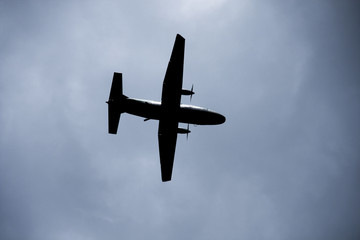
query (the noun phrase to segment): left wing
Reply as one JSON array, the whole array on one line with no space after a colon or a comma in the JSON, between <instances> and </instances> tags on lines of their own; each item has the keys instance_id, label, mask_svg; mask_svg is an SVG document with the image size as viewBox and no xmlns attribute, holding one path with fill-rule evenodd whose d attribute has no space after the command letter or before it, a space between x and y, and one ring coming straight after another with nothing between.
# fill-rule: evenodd
<instances>
[{"instance_id":1,"label":"left wing","mask_svg":"<svg viewBox=\"0 0 360 240\"><path fill-rule=\"evenodd\" d=\"M181 35L177 34L176 38L169 63L166 72L163 84L162 95L162 106L166 108L179 108L180 104L182 86L183 78L184 54L185 44L185 39Z\"/></svg>"},{"instance_id":2,"label":"left wing","mask_svg":"<svg viewBox=\"0 0 360 240\"><path fill-rule=\"evenodd\" d=\"M177 115L179 111L180 107L183 73L184 58L185 40L182 36L178 34L175 41L171 56L164 79L162 93L162 100L161 104L163 112L159 122L158 136L162 181L170 181L171 179L174 159L176 146L178 127L178 119Z\"/></svg>"},{"instance_id":3,"label":"left wing","mask_svg":"<svg viewBox=\"0 0 360 240\"><path fill-rule=\"evenodd\" d=\"M158 135L159 147L160 158L161 172L162 180L163 182L171 180L172 174L175 152L177 138L177 134L178 122L176 121L168 121L160 120L159 123Z\"/></svg>"}]
</instances>

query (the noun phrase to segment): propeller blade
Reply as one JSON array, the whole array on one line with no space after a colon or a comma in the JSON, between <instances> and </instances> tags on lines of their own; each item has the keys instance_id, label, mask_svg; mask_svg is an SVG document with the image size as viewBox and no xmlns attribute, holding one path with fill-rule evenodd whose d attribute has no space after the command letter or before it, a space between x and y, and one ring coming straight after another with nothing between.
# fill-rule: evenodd
<instances>
[{"instance_id":1,"label":"propeller blade","mask_svg":"<svg viewBox=\"0 0 360 240\"><path fill-rule=\"evenodd\" d=\"M186 136L187 141L188 139L188 135L190 131L189 130L189 124L188 124Z\"/></svg>"},{"instance_id":2,"label":"propeller blade","mask_svg":"<svg viewBox=\"0 0 360 240\"><path fill-rule=\"evenodd\" d=\"M193 93L194 95L193 90L194 84L192 84L191 90L190 101L191 103L192 97Z\"/></svg>"}]
</instances>

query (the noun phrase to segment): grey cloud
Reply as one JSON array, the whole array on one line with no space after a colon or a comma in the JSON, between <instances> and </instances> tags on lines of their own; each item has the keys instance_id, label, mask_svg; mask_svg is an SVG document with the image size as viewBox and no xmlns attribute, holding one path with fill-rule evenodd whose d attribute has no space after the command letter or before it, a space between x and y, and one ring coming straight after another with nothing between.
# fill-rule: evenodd
<instances>
[{"instance_id":1,"label":"grey cloud","mask_svg":"<svg viewBox=\"0 0 360 240\"><path fill-rule=\"evenodd\" d=\"M312 239L337 238L358 239L360 218L358 184L359 180L359 83L358 6L348 1L287 2L273 1L269 3L224 1L205 11L186 12L186 0L170 6L158 1L145 6L137 3L108 1L83 3L72 1L57 3L35 1L22 4L2 1L1 6L0 111L0 237L6 239L70 239L167 238L234 239L244 238L275 239ZM195 84L196 94L191 102L196 105L205 106L225 114L227 118L225 125L213 127L190 126L192 132L187 141L179 135L175 161L174 180L166 185L160 182L156 122L145 122L128 114L121 117L118 136L110 136L106 134L107 113L106 104L113 71L123 71L125 95L160 100L161 84L176 32L182 33L187 40L184 80L184 88Z\"/></svg>"}]
</instances>

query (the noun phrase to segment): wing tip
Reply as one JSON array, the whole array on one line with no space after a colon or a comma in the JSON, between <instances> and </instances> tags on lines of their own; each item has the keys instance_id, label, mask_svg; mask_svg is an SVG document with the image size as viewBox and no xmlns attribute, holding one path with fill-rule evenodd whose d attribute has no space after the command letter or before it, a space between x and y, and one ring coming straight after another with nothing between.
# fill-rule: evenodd
<instances>
[{"instance_id":1,"label":"wing tip","mask_svg":"<svg viewBox=\"0 0 360 240\"><path fill-rule=\"evenodd\" d=\"M178 33L176 36L176 39L186 40L185 39L183 36Z\"/></svg>"},{"instance_id":2,"label":"wing tip","mask_svg":"<svg viewBox=\"0 0 360 240\"><path fill-rule=\"evenodd\" d=\"M162 178L162 182L167 182L171 181L171 177L169 178Z\"/></svg>"}]
</instances>

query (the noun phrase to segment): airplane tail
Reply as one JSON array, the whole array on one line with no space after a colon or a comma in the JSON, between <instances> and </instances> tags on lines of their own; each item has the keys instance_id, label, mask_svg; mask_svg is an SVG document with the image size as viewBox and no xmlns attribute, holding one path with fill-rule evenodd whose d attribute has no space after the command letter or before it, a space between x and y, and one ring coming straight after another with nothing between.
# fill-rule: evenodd
<instances>
[{"instance_id":1,"label":"airplane tail","mask_svg":"<svg viewBox=\"0 0 360 240\"><path fill-rule=\"evenodd\" d=\"M122 73L120 73L114 72L114 74L111 88L110 93L109 100L107 101L108 105L108 132L111 134L116 134L117 132L119 122L121 113L123 113L124 109L122 105L123 100L127 98L127 97L123 95L122 77Z\"/></svg>"}]
</instances>

